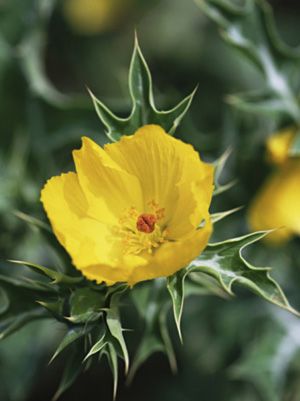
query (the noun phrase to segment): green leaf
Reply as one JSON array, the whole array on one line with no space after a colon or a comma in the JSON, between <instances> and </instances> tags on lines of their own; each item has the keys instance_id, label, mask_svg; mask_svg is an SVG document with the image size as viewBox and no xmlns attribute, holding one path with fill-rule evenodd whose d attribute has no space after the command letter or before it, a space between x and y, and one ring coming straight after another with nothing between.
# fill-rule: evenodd
<instances>
[{"instance_id":1,"label":"green leaf","mask_svg":"<svg viewBox=\"0 0 300 401\"><path fill-rule=\"evenodd\" d=\"M281 313L274 314L275 319L267 324L255 339L244 351L240 359L231 367L229 372L231 377L235 379L249 381L256 387L263 400L268 401L278 401L282 400L285 384L291 363L295 360L299 352L300 344L299 338L300 326L299 319L291 315L288 315L281 311L276 311Z\"/></svg>"},{"instance_id":2,"label":"green leaf","mask_svg":"<svg viewBox=\"0 0 300 401\"><path fill-rule=\"evenodd\" d=\"M218 222L236 212L242 209L242 207L238 207L236 208L222 212L214 213L210 215L211 219L211 220L213 224Z\"/></svg>"},{"instance_id":3,"label":"green leaf","mask_svg":"<svg viewBox=\"0 0 300 401\"><path fill-rule=\"evenodd\" d=\"M48 231L49 233L53 234L53 232L51 229L50 225L35 217L29 215L20 211L16 210L13 212L15 216L32 226L42 230Z\"/></svg>"},{"instance_id":4,"label":"green leaf","mask_svg":"<svg viewBox=\"0 0 300 401\"><path fill-rule=\"evenodd\" d=\"M221 288L218 282L214 277L197 273L198 272L194 273L192 269L188 275L185 281L185 289L184 287L185 298L186 298L192 295L202 296L206 296L211 295L223 298L224 299L228 299L229 295Z\"/></svg>"},{"instance_id":5,"label":"green leaf","mask_svg":"<svg viewBox=\"0 0 300 401\"><path fill-rule=\"evenodd\" d=\"M14 286L15 287L19 287L24 289L28 289L33 291L50 292L56 292L55 289L46 283L35 280L31 280L30 278L26 277L22 277L21 279L16 277L5 276L0 274L0 282L6 283Z\"/></svg>"},{"instance_id":6,"label":"green leaf","mask_svg":"<svg viewBox=\"0 0 300 401\"><path fill-rule=\"evenodd\" d=\"M89 323L98 320L102 314L105 306L105 299L104 294L96 290L86 287L84 288L79 288L74 290L71 296L69 301L70 305L70 316L66 317L69 321L76 324Z\"/></svg>"},{"instance_id":7,"label":"green leaf","mask_svg":"<svg viewBox=\"0 0 300 401\"><path fill-rule=\"evenodd\" d=\"M47 293L43 291L36 290L36 288L29 286L30 287L20 285L19 280L9 277L3 279L0 275L1 286L0 297L1 304L0 323L0 340L8 336L21 328L30 321L42 318L49 317L49 315L44 309L37 305L36 301L36 297L41 295L45 296L52 295L52 292Z\"/></svg>"},{"instance_id":8,"label":"green leaf","mask_svg":"<svg viewBox=\"0 0 300 401\"><path fill-rule=\"evenodd\" d=\"M95 109L100 119L107 129L106 134L111 141L116 141L120 139L122 135L128 135L133 134L140 127L147 124L157 124L161 126L170 134L174 134L176 129L189 108L193 99L196 89L171 110L160 111L155 107L152 84L152 79L150 71L142 53L136 37L129 73L129 89L132 102L132 109L130 115L126 118L121 118L117 116L105 105L89 90Z\"/></svg>"},{"instance_id":9,"label":"green leaf","mask_svg":"<svg viewBox=\"0 0 300 401\"><path fill-rule=\"evenodd\" d=\"M40 265L29 262L16 260L9 260L9 262L17 264L26 266L35 271L47 277L53 279L52 284L60 284L73 285L79 283L84 280L82 276L76 277L72 277L48 268Z\"/></svg>"},{"instance_id":10,"label":"green leaf","mask_svg":"<svg viewBox=\"0 0 300 401\"><path fill-rule=\"evenodd\" d=\"M214 162L215 169L214 174L214 191L213 195L215 196L225 192L231 188L235 185L236 181L231 181L225 184L221 184L220 180L222 175L224 171L225 166L231 153L231 149L230 148L225 151L221 157Z\"/></svg>"},{"instance_id":11,"label":"green leaf","mask_svg":"<svg viewBox=\"0 0 300 401\"><path fill-rule=\"evenodd\" d=\"M49 302L43 301L36 301L38 304L42 306L47 310L52 313L55 317L60 318L63 316L64 302L64 300L62 299L57 299L59 300Z\"/></svg>"},{"instance_id":12,"label":"green leaf","mask_svg":"<svg viewBox=\"0 0 300 401\"><path fill-rule=\"evenodd\" d=\"M47 242L52 248L57 255L63 268L64 265L69 266L70 262L69 256L66 252L61 246L57 246L58 244L57 238L56 238L50 225L41 220L37 218L22 212L16 209L13 213L15 216L28 224L34 229L38 229Z\"/></svg>"},{"instance_id":13,"label":"green leaf","mask_svg":"<svg viewBox=\"0 0 300 401\"><path fill-rule=\"evenodd\" d=\"M49 364L65 349L82 337L86 335L90 332L91 328L88 326L84 327L74 327L70 329L69 330L66 334L54 353L49 362Z\"/></svg>"},{"instance_id":14,"label":"green leaf","mask_svg":"<svg viewBox=\"0 0 300 401\"><path fill-rule=\"evenodd\" d=\"M176 325L179 337L181 342L183 342L182 334L181 329L181 319L182 315L185 296L184 297L185 285L184 287L186 276L189 274L189 270L183 269L167 278L167 288L170 294L172 300L173 312Z\"/></svg>"},{"instance_id":15,"label":"green leaf","mask_svg":"<svg viewBox=\"0 0 300 401\"><path fill-rule=\"evenodd\" d=\"M177 374L177 363L175 354L171 339L169 333L167 318L170 307L168 302L163 305L162 306L159 316L159 324L161 336L164 346L164 351L166 352L172 372Z\"/></svg>"},{"instance_id":16,"label":"green leaf","mask_svg":"<svg viewBox=\"0 0 300 401\"><path fill-rule=\"evenodd\" d=\"M125 373L127 373L129 368L129 357L127 347L124 339L122 326L120 321L119 306L119 302L120 298L128 287L124 287L112 294L109 307L106 313L106 322L109 330L111 334L118 342L121 348L125 364Z\"/></svg>"},{"instance_id":17,"label":"green leaf","mask_svg":"<svg viewBox=\"0 0 300 401\"><path fill-rule=\"evenodd\" d=\"M237 94L233 95L228 95L225 100L231 105L240 110L251 113L267 115L272 117L273 116L282 115L282 117L289 116L289 111L286 110L286 106L283 99L275 96L273 92L267 89L256 91L250 91L246 93Z\"/></svg>"},{"instance_id":18,"label":"green leaf","mask_svg":"<svg viewBox=\"0 0 300 401\"><path fill-rule=\"evenodd\" d=\"M94 344L86 356L85 355L84 361L85 361L92 356L97 353L99 353L105 348L108 343L106 339L106 335L102 333L100 336L99 340Z\"/></svg>"},{"instance_id":19,"label":"green leaf","mask_svg":"<svg viewBox=\"0 0 300 401\"><path fill-rule=\"evenodd\" d=\"M71 316L75 316L84 314L90 311L97 312L101 311L105 305L105 299L104 294L96 290L90 288L87 287L75 289L72 295L70 300L71 310Z\"/></svg>"},{"instance_id":20,"label":"green leaf","mask_svg":"<svg viewBox=\"0 0 300 401\"><path fill-rule=\"evenodd\" d=\"M145 307L143 313L143 317L145 321L145 327L142 339L136 351L128 376L128 382L130 383L134 377L135 374L141 364L144 363L149 356L156 352L164 352L168 357L172 370L176 370L176 363L172 345L167 331L166 318L166 314L170 304L165 287L165 279L158 279L148 283L149 287L148 298L145 303ZM132 293L136 290L133 288Z\"/></svg>"},{"instance_id":21,"label":"green leaf","mask_svg":"<svg viewBox=\"0 0 300 401\"><path fill-rule=\"evenodd\" d=\"M118 356L116 351L114 347L111 343L108 343L104 350L104 354L106 355L108 361L113 377L113 400L117 399L116 398L118 385Z\"/></svg>"},{"instance_id":22,"label":"green leaf","mask_svg":"<svg viewBox=\"0 0 300 401\"><path fill-rule=\"evenodd\" d=\"M204 275L197 275L193 274L193 268L188 267L178 271L174 275L167 277L167 288L171 297L172 302L173 314L180 340L183 344L183 339L181 329L181 321L185 298L191 295L213 295L225 298L224 293L216 283L216 280Z\"/></svg>"},{"instance_id":23,"label":"green leaf","mask_svg":"<svg viewBox=\"0 0 300 401\"><path fill-rule=\"evenodd\" d=\"M19 330L25 325L30 322L42 318L46 318L50 316L45 315L44 311L39 308L36 308L25 312L16 314L17 315L12 316L0 321L0 340L2 340L15 332Z\"/></svg>"},{"instance_id":24,"label":"green leaf","mask_svg":"<svg viewBox=\"0 0 300 401\"><path fill-rule=\"evenodd\" d=\"M270 232L256 232L240 237L221 242L208 245L204 252L195 260L191 264L189 267L194 273L196 269L201 274L207 274L213 277L219 282L221 286L228 294L233 295L232 288L234 284L238 284L250 290L261 297L270 302L299 316L299 314L289 303L279 285L270 275L271 268L267 267L256 267L250 264L244 257L242 253L245 248L251 244L261 239Z\"/></svg>"},{"instance_id":25,"label":"green leaf","mask_svg":"<svg viewBox=\"0 0 300 401\"><path fill-rule=\"evenodd\" d=\"M245 0L241 2L237 2L232 0L196 0L203 11L220 27L223 38L232 46L240 51L263 75L266 85L264 92L268 94L268 102L261 100L261 106L266 110L271 110L280 112L288 115L294 122L300 122L300 109L297 97L298 93L298 86L293 80L293 74L290 74L291 69L298 69L300 57L300 48L293 49L283 43L279 36L275 27L274 18L271 6L264 0ZM245 96L243 102L237 102L238 105L245 108ZM255 107L252 99L248 108Z\"/></svg>"},{"instance_id":26,"label":"green leaf","mask_svg":"<svg viewBox=\"0 0 300 401\"><path fill-rule=\"evenodd\" d=\"M10 305L10 301L7 293L4 288L0 287L0 315L6 312L8 309Z\"/></svg>"},{"instance_id":27,"label":"green leaf","mask_svg":"<svg viewBox=\"0 0 300 401\"><path fill-rule=\"evenodd\" d=\"M134 286L134 287L130 293L131 298L133 301L134 305L139 313L140 317L144 318L146 308L147 308L150 295L151 291L151 287L148 282L141 282Z\"/></svg>"},{"instance_id":28,"label":"green leaf","mask_svg":"<svg viewBox=\"0 0 300 401\"><path fill-rule=\"evenodd\" d=\"M118 366L117 355L116 351L114 347L111 343L108 343L106 353L108 360L113 376L113 400L117 399L116 398L118 381Z\"/></svg>"},{"instance_id":29,"label":"green leaf","mask_svg":"<svg viewBox=\"0 0 300 401\"><path fill-rule=\"evenodd\" d=\"M83 371L84 367L82 362L83 356L82 352L83 348L83 343L78 346L73 348L72 352L68 354L67 359L66 365L63 373L61 381L57 390L52 400L52 401L56 401L74 382L79 375Z\"/></svg>"}]
</instances>

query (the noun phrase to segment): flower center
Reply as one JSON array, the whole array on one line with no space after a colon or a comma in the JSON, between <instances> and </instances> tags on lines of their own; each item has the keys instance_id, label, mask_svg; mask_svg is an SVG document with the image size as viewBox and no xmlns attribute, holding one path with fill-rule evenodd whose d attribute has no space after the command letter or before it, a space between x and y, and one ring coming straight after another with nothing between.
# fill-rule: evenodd
<instances>
[{"instance_id":1,"label":"flower center","mask_svg":"<svg viewBox=\"0 0 300 401\"><path fill-rule=\"evenodd\" d=\"M136 208L133 207L126 211L119 221L119 224L116 228L115 232L121 241L123 248L123 252L126 254L138 254L144 251L151 253L163 243L167 241L167 230L161 227L161 221L164 216L164 209L160 208L155 202L151 201L147 205L146 209L147 211L143 213L139 213Z\"/></svg>"},{"instance_id":2,"label":"flower center","mask_svg":"<svg viewBox=\"0 0 300 401\"><path fill-rule=\"evenodd\" d=\"M153 232L155 228L155 224L157 220L155 215L153 214L142 213L138 218L136 223L136 227L138 231L146 233L151 233Z\"/></svg>"}]
</instances>

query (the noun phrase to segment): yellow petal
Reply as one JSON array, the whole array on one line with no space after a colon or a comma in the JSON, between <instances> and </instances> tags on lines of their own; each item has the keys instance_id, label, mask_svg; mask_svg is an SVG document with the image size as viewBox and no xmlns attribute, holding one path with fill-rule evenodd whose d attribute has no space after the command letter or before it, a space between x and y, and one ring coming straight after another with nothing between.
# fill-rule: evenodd
<instances>
[{"instance_id":1,"label":"yellow petal","mask_svg":"<svg viewBox=\"0 0 300 401\"><path fill-rule=\"evenodd\" d=\"M50 179L42 192L41 198L55 234L71 256L74 264L89 279L110 284L117 282L127 282L132 285L136 282L169 275L184 267L200 254L206 245L212 230L208 209L211 201L213 186L213 167L201 161L197 152L190 146L166 134L159 126L146 126L132 136L124 138L118 143L107 145L104 150L87 138L83 138L82 149L73 152L77 174L71 173ZM156 221L153 231L146 233L137 229L136 220L139 215L149 213L148 208L154 208ZM162 218L161 207L166 212ZM200 222L205 224L198 229Z\"/></svg>"},{"instance_id":2,"label":"yellow petal","mask_svg":"<svg viewBox=\"0 0 300 401\"><path fill-rule=\"evenodd\" d=\"M204 227L195 231L183 239L173 242L169 242L164 244L155 251L154 255L148 255L146 258L148 263L143 266L139 266L133 270L131 275L128 279L129 284L133 285L139 281L152 279L158 277L168 277L187 265L199 255L203 251L207 244L212 232L212 224L208 218Z\"/></svg>"},{"instance_id":3,"label":"yellow petal","mask_svg":"<svg viewBox=\"0 0 300 401\"><path fill-rule=\"evenodd\" d=\"M205 220L205 221L209 220L209 208L211 201L213 190L213 177L212 175L201 181L187 182L178 185L179 194L177 203L176 203L168 223L168 236L174 239L179 239L192 232Z\"/></svg>"},{"instance_id":4,"label":"yellow petal","mask_svg":"<svg viewBox=\"0 0 300 401\"><path fill-rule=\"evenodd\" d=\"M123 259L123 264L113 266L100 264L87 266L82 272L87 278L95 280L99 282L99 272L101 272L101 279L109 283L124 281L131 285L141 281L153 279L159 277L166 277L171 275L182 268L186 266L202 252L207 243L212 231L212 225L209 219L205 226L191 234L187 237L181 240L173 242L168 242L162 245L152 254L144 254L141 256L129 255Z\"/></svg>"},{"instance_id":5,"label":"yellow petal","mask_svg":"<svg viewBox=\"0 0 300 401\"><path fill-rule=\"evenodd\" d=\"M141 209L143 204L143 197L140 184L137 178L123 169L111 159L109 155L99 146L89 138L84 137L82 140L82 149L73 151L73 155L77 173L80 184L84 192L89 204L89 212L100 221L110 224L115 224L127 208L134 207Z\"/></svg>"},{"instance_id":6,"label":"yellow petal","mask_svg":"<svg viewBox=\"0 0 300 401\"><path fill-rule=\"evenodd\" d=\"M300 160L289 160L282 168L274 173L266 182L254 200L249 211L249 223L252 229L257 230L264 230L278 228L278 229L266 237L267 241L278 243L286 241L294 234L300 234Z\"/></svg>"},{"instance_id":7,"label":"yellow petal","mask_svg":"<svg viewBox=\"0 0 300 401\"><path fill-rule=\"evenodd\" d=\"M296 128L290 127L276 133L269 137L266 144L267 148L267 159L272 163L279 165L283 163L288 160L289 154L289 149L293 142L296 132Z\"/></svg>"},{"instance_id":8,"label":"yellow petal","mask_svg":"<svg viewBox=\"0 0 300 401\"><path fill-rule=\"evenodd\" d=\"M91 217L87 216L88 205L86 197L80 187L76 173L69 173L49 179L41 192L41 200L51 223L54 232L59 241L69 253L75 266L80 269L87 265L92 264L99 260L112 263L116 262L116 251L112 249L111 232L107 226ZM101 277L101 271L99 271L99 282L103 281Z\"/></svg>"},{"instance_id":9,"label":"yellow petal","mask_svg":"<svg viewBox=\"0 0 300 401\"><path fill-rule=\"evenodd\" d=\"M154 201L166 210L164 224L173 228L176 222L182 227L185 221L186 232L198 226L206 213L210 204L213 188L213 166L201 161L199 155L192 146L170 136L161 127L154 125L146 125L138 130L133 136L124 136L119 142L105 146L106 153L124 169L139 178L144 196L144 207L146 211L148 202ZM192 192L199 198L195 203L190 196Z\"/></svg>"}]
</instances>

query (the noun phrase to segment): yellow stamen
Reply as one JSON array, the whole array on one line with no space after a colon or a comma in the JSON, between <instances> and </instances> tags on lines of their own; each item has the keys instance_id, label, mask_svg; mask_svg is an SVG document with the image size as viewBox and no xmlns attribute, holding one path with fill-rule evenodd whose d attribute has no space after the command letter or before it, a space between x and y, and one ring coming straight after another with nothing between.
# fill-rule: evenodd
<instances>
[{"instance_id":1,"label":"yellow stamen","mask_svg":"<svg viewBox=\"0 0 300 401\"><path fill-rule=\"evenodd\" d=\"M118 227L116 229L116 233L123 243L124 247L124 252L127 254L138 254L145 251L151 254L153 250L157 248L166 241L167 230L162 228L159 223L164 215L164 209L160 208L153 200L147 204L147 209L154 213L139 213L133 206L120 218Z\"/></svg>"}]
</instances>

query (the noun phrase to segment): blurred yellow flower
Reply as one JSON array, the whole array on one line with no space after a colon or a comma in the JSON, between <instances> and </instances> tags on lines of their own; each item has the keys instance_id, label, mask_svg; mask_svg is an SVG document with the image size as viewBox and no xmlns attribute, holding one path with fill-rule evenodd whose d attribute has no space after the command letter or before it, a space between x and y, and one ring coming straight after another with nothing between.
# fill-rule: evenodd
<instances>
[{"instance_id":1,"label":"blurred yellow flower","mask_svg":"<svg viewBox=\"0 0 300 401\"><path fill-rule=\"evenodd\" d=\"M201 161L199 155L191 146L166 134L160 126L149 125L141 128L133 135L123 137L119 142L100 147L89 138L83 137L81 149L73 151L76 173L71 172L49 179L41 193L41 199L56 236L71 256L74 265L89 279L110 284L117 282L126 282L132 285L140 281L171 275L192 261L205 248L212 231L212 227L209 212L213 189L213 166Z\"/></svg>"},{"instance_id":2,"label":"blurred yellow flower","mask_svg":"<svg viewBox=\"0 0 300 401\"><path fill-rule=\"evenodd\" d=\"M294 235L300 235L300 158L296 158L289 157L289 148L295 136L296 132L296 128L290 128L281 131L273 136L267 141L267 152L268 160L273 163L278 165L277 169L268 179L256 196L249 210L248 217L251 228L255 230L278 229L264 238L270 243L277 244L282 243L288 240Z\"/></svg>"},{"instance_id":3,"label":"blurred yellow flower","mask_svg":"<svg viewBox=\"0 0 300 401\"><path fill-rule=\"evenodd\" d=\"M279 228L265 238L274 243L282 242L289 239L293 234L300 234L300 160L290 160L284 164L282 168L275 172L267 181L256 197L250 209L249 216L251 227L256 230Z\"/></svg>"},{"instance_id":4,"label":"blurred yellow flower","mask_svg":"<svg viewBox=\"0 0 300 401\"><path fill-rule=\"evenodd\" d=\"M270 163L277 164L279 165L287 161L289 157L289 149L295 137L296 133L296 128L289 127L269 137L266 144L267 150L267 158Z\"/></svg>"},{"instance_id":5,"label":"blurred yellow flower","mask_svg":"<svg viewBox=\"0 0 300 401\"><path fill-rule=\"evenodd\" d=\"M110 29L117 24L119 20L126 12L131 3L131 0L64 0L63 9L65 17L74 30L83 34L95 34Z\"/></svg>"}]
</instances>

